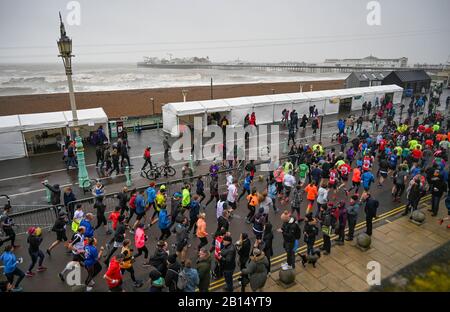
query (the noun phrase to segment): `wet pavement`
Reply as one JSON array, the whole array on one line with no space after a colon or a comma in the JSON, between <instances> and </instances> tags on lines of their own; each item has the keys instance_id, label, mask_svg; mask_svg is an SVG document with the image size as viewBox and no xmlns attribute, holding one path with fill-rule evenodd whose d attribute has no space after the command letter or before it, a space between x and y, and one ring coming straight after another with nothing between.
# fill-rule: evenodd
<instances>
[{"instance_id":1,"label":"wet pavement","mask_svg":"<svg viewBox=\"0 0 450 312\"><path fill-rule=\"evenodd\" d=\"M46 204L45 193L40 183L44 179L48 179L52 184L57 183L63 185L76 183L76 170L67 172L61 160L61 154L51 154L34 158L0 162L0 187L1 193L12 194L12 200L13 208L26 205L42 206ZM70 256L66 254L62 246L58 246L52 253L51 257L46 256L44 265L48 266L48 271L41 273L32 278L26 278L23 283L25 291L70 291L69 286L59 280L57 273L63 269ZM142 153L146 145L152 145L153 158L157 163L163 160L161 139L162 135L161 130L147 130L139 134L130 133L129 138L131 146L130 153L133 166L133 187L146 186L149 181L138 174L143 162ZM240 233L244 232L248 233L253 243L255 238L249 225L245 224L244 219L248 212L246 202L243 198L239 204L231 223L230 230L235 241ZM392 202L390 191L392 186L392 181L388 178L383 188L378 188L375 182L371 187L372 195L380 201L379 215L400 205ZM325 146L331 145L331 134L336 133L336 116L327 116L325 120L322 140ZM125 180L124 176L103 179L107 194L118 191L124 186ZM207 214L207 231L212 234L216 231L215 207L212 202L205 210ZM154 251L157 239L161 235L156 225L148 230L149 240L147 244L151 255ZM23 235L19 235L19 244L23 246L17 250L17 254L24 257L25 261L20 267L24 272L30 261ZM140 279L146 279L150 268L142 268L143 256L135 262L136 277ZM92 179L100 176L93 163L95 159L91 149L87 153L88 170ZM274 232L275 237L273 245L276 256L284 253L281 234ZM104 245L110 238L102 227L95 232L100 245ZM44 251L54 239L54 232L44 231L44 241L41 246ZM106 284L101 277L104 271L96 279L95 291L107 291ZM281 219L270 210L269 218L275 230L281 226ZM189 250L189 257L195 260L198 239L194 237L190 241L192 246ZM209 163L203 162L195 170L195 175L208 172ZM125 273L125 290L130 291L137 291L132 285L130 277ZM265 181L256 180L254 186L260 191L264 189L266 185ZM219 178L220 192L225 191L225 177L223 173ZM86 203L83 207L85 212L93 212L92 204ZM282 204L277 200L277 207L283 209L289 209L289 204ZM78 187L73 187L78 199L83 197ZM177 177L181 176L181 164L174 165L177 170ZM176 186L170 186L169 195L179 190ZM342 191L337 194L336 200L346 197ZM208 184L205 180L205 194L209 194ZM358 222L362 221L365 217L364 213L360 213ZM319 138L318 133L315 141L310 138L306 138L309 142L317 142ZM304 216L306 205L304 201L301 212ZM280 134L282 143L286 136L285 132ZM311 136L311 130L308 126L306 137ZM170 245L175 237L170 237L168 241ZM147 291L148 287L138 289L138 291ZM17 170L12 169L14 165L20 165ZM68 230L69 239L72 233ZM83 271L84 279L87 273ZM177 184L180 189L182 184ZM406 201L403 196L402 202ZM373 171L376 172L376 166Z\"/></svg>"}]
</instances>

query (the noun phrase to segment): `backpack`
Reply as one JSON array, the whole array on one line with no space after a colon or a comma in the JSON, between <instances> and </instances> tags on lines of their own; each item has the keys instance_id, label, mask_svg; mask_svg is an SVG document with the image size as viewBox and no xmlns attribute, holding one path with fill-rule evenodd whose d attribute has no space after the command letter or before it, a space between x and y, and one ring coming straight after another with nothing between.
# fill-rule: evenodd
<instances>
[{"instance_id":1,"label":"backpack","mask_svg":"<svg viewBox=\"0 0 450 312\"><path fill-rule=\"evenodd\" d=\"M301 238L301 231L299 226L295 223L291 224L294 226L292 230L293 230L292 233L295 239L298 240Z\"/></svg>"},{"instance_id":2,"label":"backpack","mask_svg":"<svg viewBox=\"0 0 450 312\"><path fill-rule=\"evenodd\" d=\"M186 288L188 281L186 274L184 270L182 270L178 273L177 288L180 290L184 290Z\"/></svg>"}]
</instances>

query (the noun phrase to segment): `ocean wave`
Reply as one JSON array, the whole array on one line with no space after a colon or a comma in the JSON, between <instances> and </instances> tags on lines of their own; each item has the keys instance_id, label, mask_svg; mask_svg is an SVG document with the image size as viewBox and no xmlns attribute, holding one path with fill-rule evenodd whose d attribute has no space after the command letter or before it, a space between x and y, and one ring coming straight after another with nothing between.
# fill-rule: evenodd
<instances>
[{"instance_id":1,"label":"ocean wave","mask_svg":"<svg viewBox=\"0 0 450 312\"><path fill-rule=\"evenodd\" d=\"M0 87L0 96L6 96L24 94L32 94L37 93L37 90L33 88L21 87Z\"/></svg>"}]
</instances>

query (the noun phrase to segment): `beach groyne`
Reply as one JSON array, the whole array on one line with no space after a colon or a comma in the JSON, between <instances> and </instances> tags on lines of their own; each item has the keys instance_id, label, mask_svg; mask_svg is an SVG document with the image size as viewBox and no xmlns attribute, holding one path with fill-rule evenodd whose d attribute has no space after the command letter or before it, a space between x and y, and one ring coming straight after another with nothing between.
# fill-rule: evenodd
<instances>
[{"instance_id":1,"label":"beach groyne","mask_svg":"<svg viewBox=\"0 0 450 312\"><path fill-rule=\"evenodd\" d=\"M162 105L172 102L183 102L182 89L188 90L187 101L207 100L211 98L211 86L187 86L183 87L126 90L90 92L76 92L77 109L82 109L102 107L110 119L118 119L125 116L130 117L143 117L161 113ZM213 99L263 95L299 92L301 84L304 92L310 91L312 85L313 91L336 89L341 89L345 87L345 80L322 80L322 81L262 83L219 85L213 86ZM10 96L0 96L0 116L70 110L69 97L67 93L56 93L54 94L41 94ZM150 99L154 98L154 105Z\"/></svg>"}]
</instances>

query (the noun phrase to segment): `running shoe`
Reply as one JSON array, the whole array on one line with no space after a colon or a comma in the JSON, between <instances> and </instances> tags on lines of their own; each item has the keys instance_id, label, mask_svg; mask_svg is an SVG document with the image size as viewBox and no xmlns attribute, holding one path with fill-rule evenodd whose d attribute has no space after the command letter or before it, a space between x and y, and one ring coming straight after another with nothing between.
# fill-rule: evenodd
<instances>
[{"instance_id":1,"label":"running shoe","mask_svg":"<svg viewBox=\"0 0 450 312\"><path fill-rule=\"evenodd\" d=\"M36 274L34 272L28 271L28 273L27 271L25 275L28 277L32 277Z\"/></svg>"}]
</instances>

